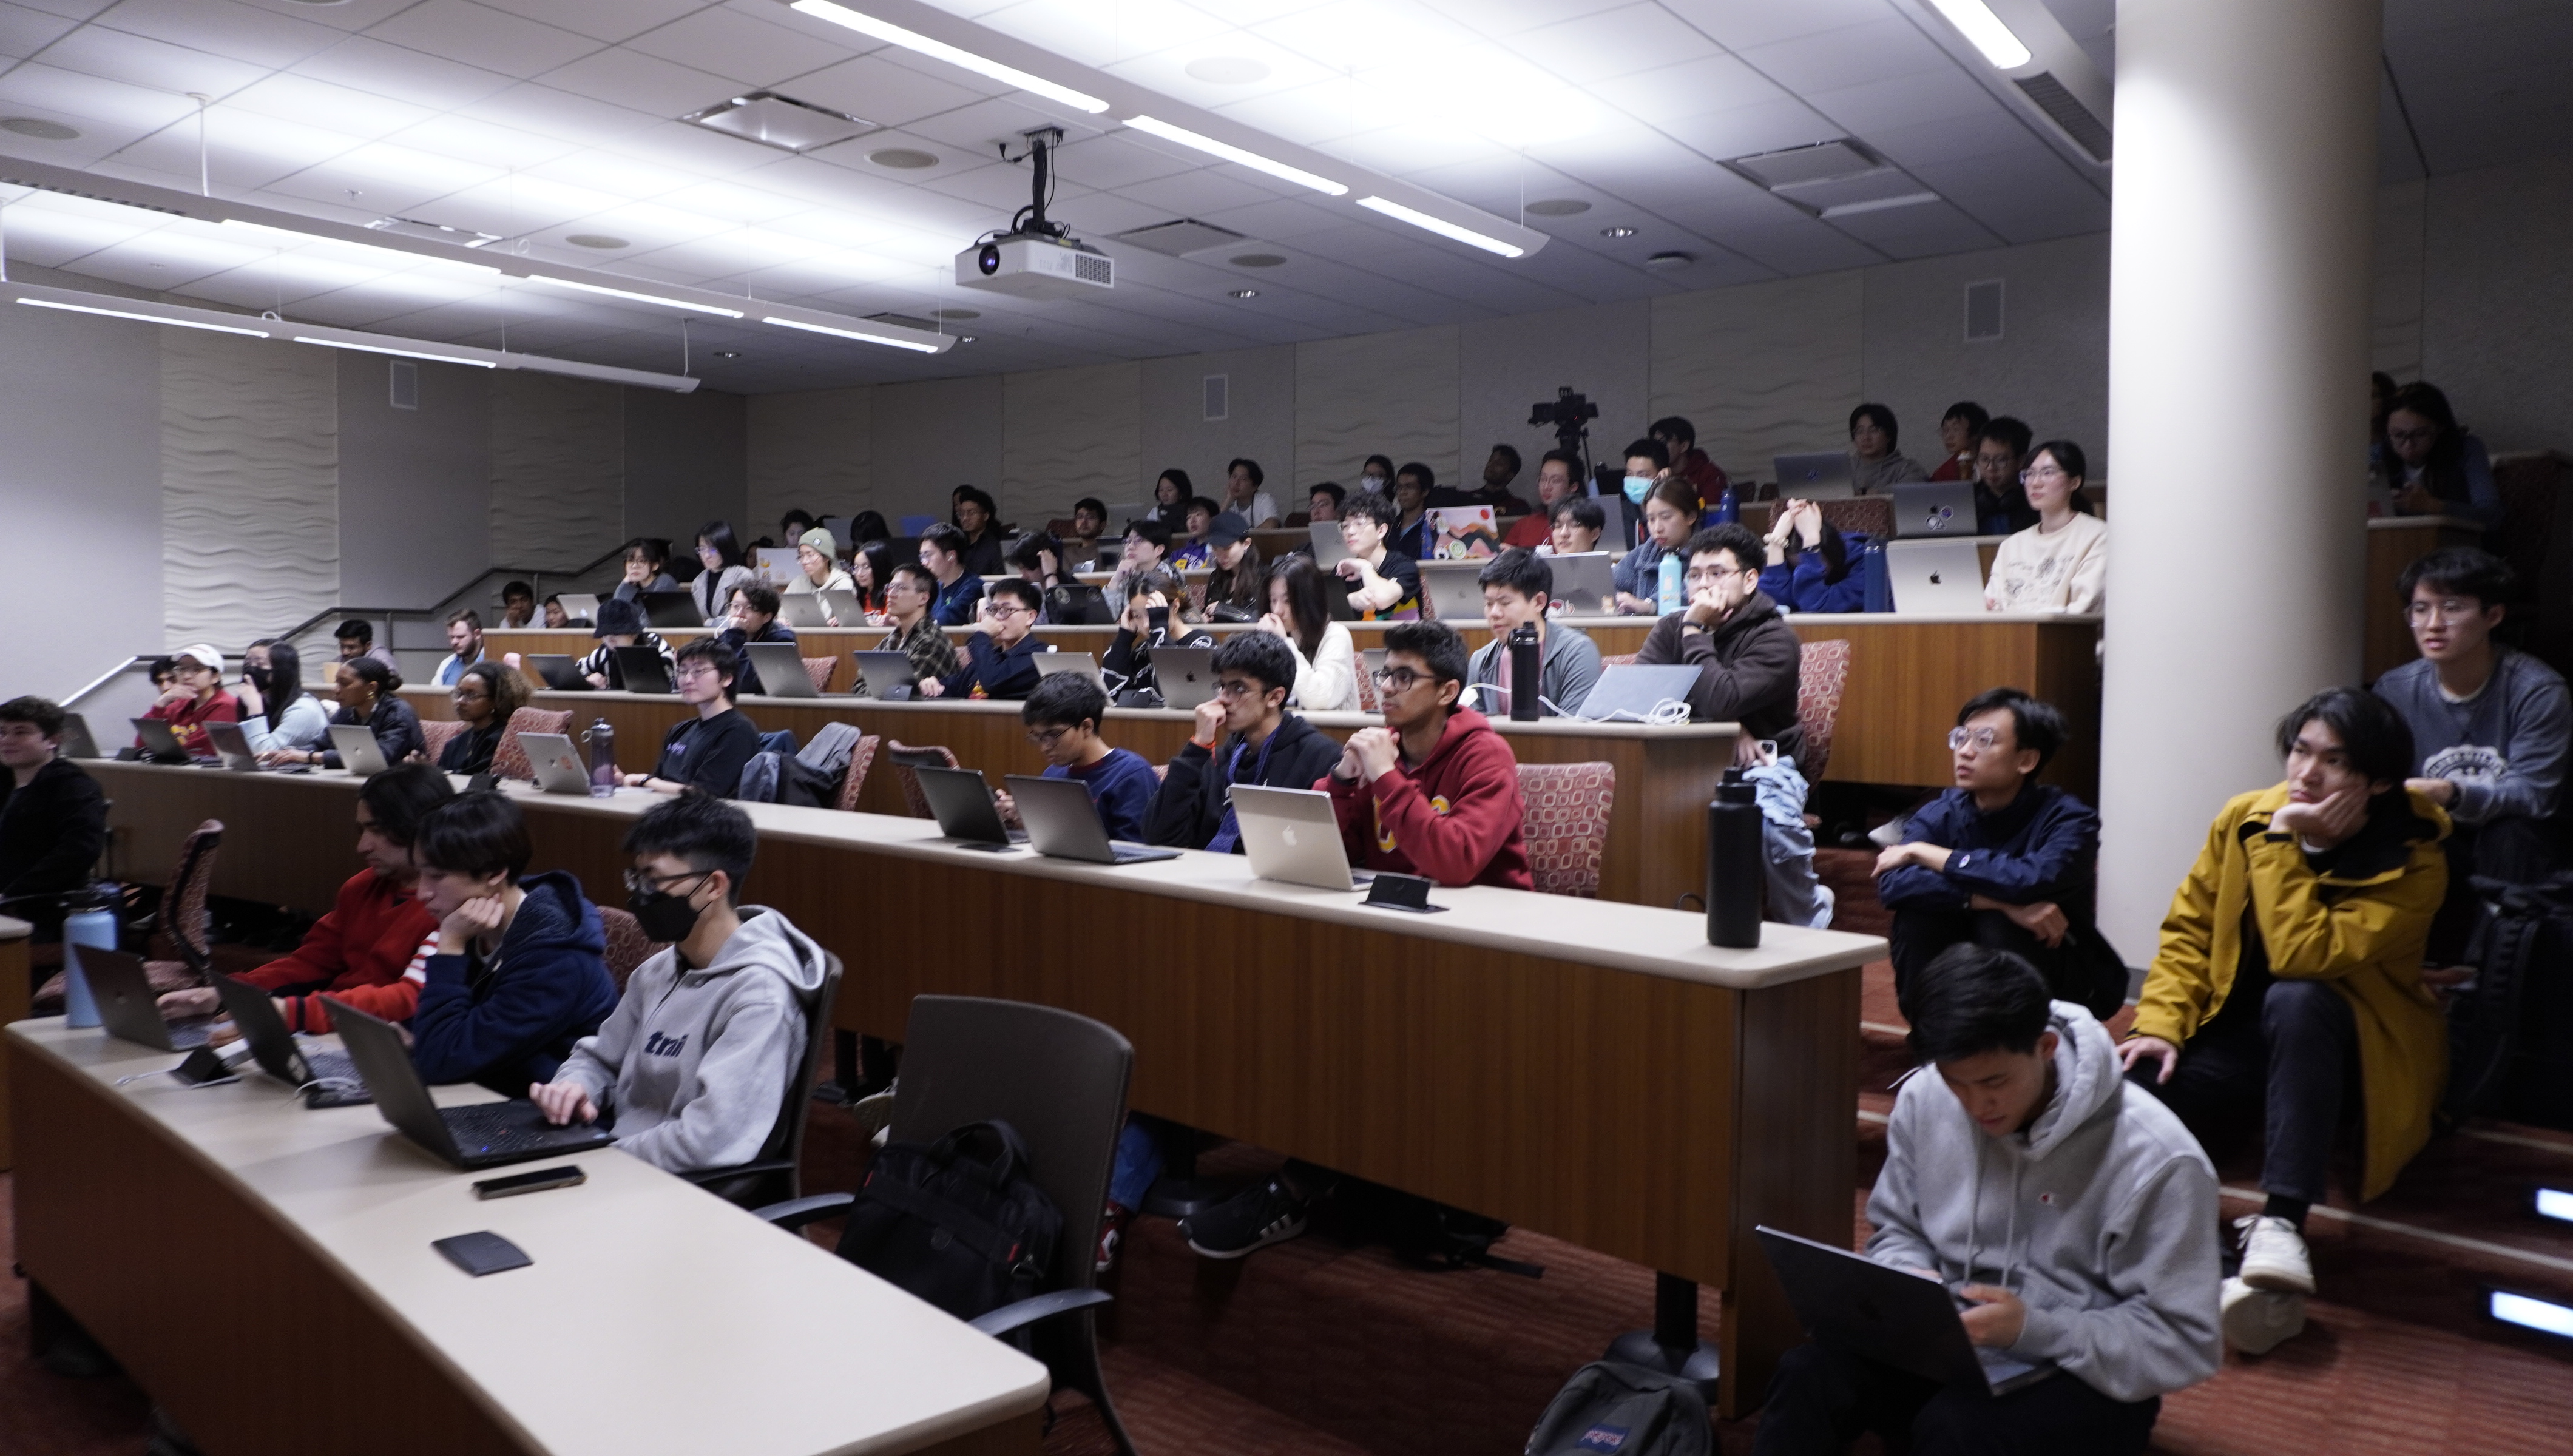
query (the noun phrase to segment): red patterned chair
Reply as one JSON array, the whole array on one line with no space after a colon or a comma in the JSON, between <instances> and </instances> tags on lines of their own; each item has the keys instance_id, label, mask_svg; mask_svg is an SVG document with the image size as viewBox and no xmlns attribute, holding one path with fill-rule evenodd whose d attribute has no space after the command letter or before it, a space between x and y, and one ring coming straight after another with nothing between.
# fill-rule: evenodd
<instances>
[{"instance_id":1,"label":"red patterned chair","mask_svg":"<svg viewBox=\"0 0 2573 1456\"><path fill-rule=\"evenodd\" d=\"M1845 639L1826 639L1802 644L1797 712L1805 746L1797 768L1810 785L1821 780L1829 759L1853 658L1853 644Z\"/></svg>"},{"instance_id":2,"label":"red patterned chair","mask_svg":"<svg viewBox=\"0 0 2573 1456\"><path fill-rule=\"evenodd\" d=\"M801 661L813 688L818 693L827 691L836 657L802 657Z\"/></svg>"},{"instance_id":3,"label":"red patterned chair","mask_svg":"<svg viewBox=\"0 0 2573 1456\"><path fill-rule=\"evenodd\" d=\"M571 709L553 710L522 706L513 713L492 756L490 772L501 778L532 780L532 766L518 738L522 733L568 734L573 716Z\"/></svg>"},{"instance_id":4,"label":"red patterned chair","mask_svg":"<svg viewBox=\"0 0 2573 1456\"><path fill-rule=\"evenodd\" d=\"M434 720L424 718L419 721L423 734L426 758L432 764L438 762L447 744L468 726L458 720Z\"/></svg>"},{"instance_id":5,"label":"red patterned chair","mask_svg":"<svg viewBox=\"0 0 2573 1456\"><path fill-rule=\"evenodd\" d=\"M879 735L864 735L853 751L835 805L838 810L853 812L857 810L862 786L884 740Z\"/></svg>"},{"instance_id":6,"label":"red patterned chair","mask_svg":"<svg viewBox=\"0 0 2573 1456\"><path fill-rule=\"evenodd\" d=\"M145 939L144 964L151 991L156 995L205 985L212 952L207 902L224 832L222 821L206 820L183 841L178 860ZM59 972L47 979L33 998L34 1015L51 1015L63 1011L65 973Z\"/></svg>"},{"instance_id":7,"label":"red patterned chair","mask_svg":"<svg viewBox=\"0 0 2573 1456\"><path fill-rule=\"evenodd\" d=\"M1567 764L1519 764L1518 771L1523 808L1523 840L1537 892L1593 899L1597 896L1615 786L1615 767L1603 761Z\"/></svg>"},{"instance_id":8,"label":"red patterned chair","mask_svg":"<svg viewBox=\"0 0 2573 1456\"><path fill-rule=\"evenodd\" d=\"M884 746L887 754L899 771L899 780L911 816L917 818L934 818L933 814L910 763L905 761L907 757L914 757L934 765L955 768L961 766L952 751L943 746L912 747L895 740L887 740Z\"/></svg>"},{"instance_id":9,"label":"red patterned chair","mask_svg":"<svg viewBox=\"0 0 2573 1456\"><path fill-rule=\"evenodd\" d=\"M1864 533L1882 541L1893 535L1893 503L1890 495L1870 495L1818 501L1817 505L1824 520L1842 533Z\"/></svg>"},{"instance_id":10,"label":"red patterned chair","mask_svg":"<svg viewBox=\"0 0 2573 1456\"><path fill-rule=\"evenodd\" d=\"M663 948L663 944L650 941L631 912L615 907L602 905L598 907L605 938L604 961L621 997L629 977L642 963Z\"/></svg>"}]
</instances>

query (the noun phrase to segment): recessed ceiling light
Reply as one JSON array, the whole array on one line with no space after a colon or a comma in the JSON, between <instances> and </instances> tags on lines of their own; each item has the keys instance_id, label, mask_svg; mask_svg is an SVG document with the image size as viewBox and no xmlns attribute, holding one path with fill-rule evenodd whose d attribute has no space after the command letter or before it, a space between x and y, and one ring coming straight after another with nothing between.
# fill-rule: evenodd
<instances>
[{"instance_id":1,"label":"recessed ceiling light","mask_svg":"<svg viewBox=\"0 0 2573 1456\"><path fill-rule=\"evenodd\" d=\"M1231 291L1229 297L1238 300L1247 300L1259 297L1259 290L1246 288Z\"/></svg>"},{"instance_id":2,"label":"recessed ceiling light","mask_svg":"<svg viewBox=\"0 0 2573 1456\"><path fill-rule=\"evenodd\" d=\"M1528 214L1546 217L1563 217L1574 216L1590 210L1591 204L1585 200L1573 199L1547 199L1527 204L1525 210Z\"/></svg>"},{"instance_id":3,"label":"recessed ceiling light","mask_svg":"<svg viewBox=\"0 0 2573 1456\"><path fill-rule=\"evenodd\" d=\"M910 148L886 148L867 153L867 160L874 165L895 170L920 170L937 166L940 159L933 154Z\"/></svg>"},{"instance_id":4,"label":"recessed ceiling light","mask_svg":"<svg viewBox=\"0 0 2573 1456\"><path fill-rule=\"evenodd\" d=\"M1253 253L1236 256L1229 261L1236 267L1259 269L1273 268L1283 266L1287 260L1281 255L1262 253Z\"/></svg>"},{"instance_id":5,"label":"recessed ceiling light","mask_svg":"<svg viewBox=\"0 0 2573 1456\"><path fill-rule=\"evenodd\" d=\"M1204 58L1188 63L1184 69L1192 78L1213 84L1234 85L1251 84L1267 79L1271 74L1271 69L1266 63L1248 57L1217 56Z\"/></svg>"},{"instance_id":6,"label":"recessed ceiling light","mask_svg":"<svg viewBox=\"0 0 2573 1456\"><path fill-rule=\"evenodd\" d=\"M1600 233L1602 237L1613 239L1625 239L1637 236L1638 230L1631 226L1624 226L1620 225L1601 229Z\"/></svg>"},{"instance_id":7,"label":"recessed ceiling light","mask_svg":"<svg viewBox=\"0 0 2573 1456\"><path fill-rule=\"evenodd\" d=\"M789 152L803 153L877 129L875 124L854 116L763 90L737 97L722 104L683 116L680 120Z\"/></svg>"},{"instance_id":8,"label":"recessed ceiling light","mask_svg":"<svg viewBox=\"0 0 2573 1456\"><path fill-rule=\"evenodd\" d=\"M1672 251L1657 253L1649 256L1644 262L1647 267L1662 270L1670 270L1688 267L1695 262L1695 256L1685 252Z\"/></svg>"},{"instance_id":9,"label":"recessed ceiling light","mask_svg":"<svg viewBox=\"0 0 2573 1456\"><path fill-rule=\"evenodd\" d=\"M617 250L630 246L628 240L608 235L594 234L568 235L565 241L571 245L587 249L602 250Z\"/></svg>"},{"instance_id":10,"label":"recessed ceiling light","mask_svg":"<svg viewBox=\"0 0 2573 1456\"><path fill-rule=\"evenodd\" d=\"M959 308L952 308L932 311L931 315L933 319L949 321L966 321L983 317L978 310Z\"/></svg>"},{"instance_id":11,"label":"recessed ceiling light","mask_svg":"<svg viewBox=\"0 0 2573 1456\"><path fill-rule=\"evenodd\" d=\"M713 357L722 360L736 360L742 357L739 351L716 351Z\"/></svg>"},{"instance_id":12,"label":"recessed ceiling light","mask_svg":"<svg viewBox=\"0 0 2573 1456\"><path fill-rule=\"evenodd\" d=\"M80 138L82 134L78 129L53 121L29 117L11 117L0 120L0 130L31 138L52 141L66 141Z\"/></svg>"},{"instance_id":13,"label":"recessed ceiling light","mask_svg":"<svg viewBox=\"0 0 2573 1456\"><path fill-rule=\"evenodd\" d=\"M974 344L978 341L976 336L959 336L959 344L969 345Z\"/></svg>"}]
</instances>

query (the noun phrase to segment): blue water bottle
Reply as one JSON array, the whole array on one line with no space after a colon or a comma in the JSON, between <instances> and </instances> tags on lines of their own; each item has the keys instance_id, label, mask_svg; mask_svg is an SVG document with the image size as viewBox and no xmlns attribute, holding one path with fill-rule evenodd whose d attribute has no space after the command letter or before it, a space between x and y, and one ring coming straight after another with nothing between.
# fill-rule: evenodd
<instances>
[{"instance_id":1,"label":"blue water bottle","mask_svg":"<svg viewBox=\"0 0 2573 1456\"><path fill-rule=\"evenodd\" d=\"M117 949L116 887L104 882L94 882L67 899L67 915L63 925L65 948L65 1025L70 1028L96 1028L102 1024L93 995L79 962L79 948L84 946L111 951Z\"/></svg>"},{"instance_id":2,"label":"blue water bottle","mask_svg":"<svg viewBox=\"0 0 2573 1456\"><path fill-rule=\"evenodd\" d=\"M1681 610L1685 604L1683 589L1683 567L1677 552L1666 552L1661 558L1658 568L1658 613L1665 615Z\"/></svg>"}]
</instances>

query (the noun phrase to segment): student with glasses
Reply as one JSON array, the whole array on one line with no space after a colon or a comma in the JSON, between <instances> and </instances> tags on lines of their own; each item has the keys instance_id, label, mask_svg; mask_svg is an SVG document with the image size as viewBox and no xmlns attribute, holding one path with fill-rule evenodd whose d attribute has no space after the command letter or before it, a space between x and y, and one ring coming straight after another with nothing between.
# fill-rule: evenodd
<instances>
[{"instance_id":1,"label":"student with glasses","mask_svg":"<svg viewBox=\"0 0 2573 1456\"><path fill-rule=\"evenodd\" d=\"M740 664L733 650L714 638L698 638L678 649L673 679L677 697L697 714L674 725L665 737L658 762L651 773L623 775L623 784L667 794L681 794L692 788L720 798L732 798L743 768L760 747L757 726L732 705Z\"/></svg>"},{"instance_id":2,"label":"student with glasses","mask_svg":"<svg viewBox=\"0 0 2573 1456\"><path fill-rule=\"evenodd\" d=\"M440 751L438 766L445 773L467 775L489 772L493 756L512 715L525 704L526 696L522 681L514 670L488 660L467 666L450 691L455 717L465 728L451 737Z\"/></svg>"},{"instance_id":3,"label":"student with glasses","mask_svg":"<svg viewBox=\"0 0 2573 1456\"><path fill-rule=\"evenodd\" d=\"M1986 604L1990 611L2096 613L2104 610L2108 529L2083 494L2088 459L2078 443L2058 439L2036 445L2021 476L2029 505L2039 514L2039 523L2006 538L1997 550L1987 581Z\"/></svg>"},{"instance_id":4,"label":"student with glasses","mask_svg":"<svg viewBox=\"0 0 2573 1456\"><path fill-rule=\"evenodd\" d=\"M1213 634L1181 624L1173 625L1186 594L1179 575L1159 567L1136 577L1120 614L1119 629L1100 665L1105 687L1115 700L1126 706L1164 707L1152 658L1153 649L1166 646L1212 648L1217 644Z\"/></svg>"},{"instance_id":5,"label":"student with glasses","mask_svg":"<svg viewBox=\"0 0 2573 1456\"><path fill-rule=\"evenodd\" d=\"M744 649L748 643L793 645L798 641L794 631L776 619L782 603L778 592L765 582L753 581L739 588L733 597L724 626L715 638L733 650L740 665L736 691L758 696L766 693L755 664L750 662Z\"/></svg>"},{"instance_id":6,"label":"student with glasses","mask_svg":"<svg viewBox=\"0 0 2573 1456\"><path fill-rule=\"evenodd\" d=\"M930 570L917 562L905 562L892 568L885 590L886 625L892 630L876 650L904 652L910 660L913 684L926 685L957 671L956 647L929 613L939 585ZM869 684L871 690L881 697L885 684Z\"/></svg>"},{"instance_id":7,"label":"student with glasses","mask_svg":"<svg viewBox=\"0 0 2573 1456\"><path fill-rule=\"evenodd\" d=\"M1296 649L1285 637L1264 631L1231 634L1213 656L1216 696L1197 707L1191 739L1172 760L1153 802L1143 838L1152 844L1240 853L1240 830L1228 796L1234 783L1309 790L1339 760L1341 746L1286 708L1302 668Z\"/></svg>"},{"instance_id":8,"label":"student with glasses","mask_svg":"<svg viewBox=\"0 0 2573 1456\"><path fill-rule=\"evenodd\" d=\"M1041 679L1034 657L1051 646L1032 635L1043 599L1036 585L1019 578L1006 578L994 584L984 603L984 622L958 653L960 665L943 679L924 679L917 685L920 696L1024 700Z\"/></svg>"},{"instance_id":9,"label":"student with glasses","mask_svg":"<svg viewBox=\"0 0 2573 1456\"><path fill-rule=\"evenodd\" d=\"M238 723L242 718L240 701L223 687L222 674L224 663L220 649L201 643L184 648L172 655L175 668L173 684L161 694L143 716L168 723L175 739L193 757L212 759L216 753L203 725L209 722ZM143 744L138 733L135 743L138 748Z\"/></svg>"},{"instance_id":10,"label":"student with glasses","mask_svg":"<svg viewBox=\"0 0 2573 1456\"><path fill-rule=\"evenodd\" d=\"M1108 702L1104 689L1083 674L1064 673L1042 677L1027 696L1020 711L1029 741L1049 760L1043 777L1074 779L1086 788L1112 841L1141 842L1158 782L1151 763L1129 750L1110 746L1101 734ZM998 795L1005 815L1016 816L1010 794Z\"/></svg>"}]
</instances>

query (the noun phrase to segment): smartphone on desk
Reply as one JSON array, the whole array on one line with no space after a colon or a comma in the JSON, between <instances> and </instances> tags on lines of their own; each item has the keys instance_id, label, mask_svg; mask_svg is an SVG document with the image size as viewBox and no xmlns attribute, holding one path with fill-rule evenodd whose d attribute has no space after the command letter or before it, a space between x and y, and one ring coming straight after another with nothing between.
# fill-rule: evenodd
<instances>
[{"instance_id":1,"label":"smartphone on desk","mask_svg":"<svg viewBox=\"0 0 2573 1456\"><path fill-rule=\"evenodd\" d=\"M473 1182L472 1187L477 1198L488 1199L580 1184L586 1181L585 1171L576 1165L563 1165Z\"/></svg>"}]
</instances>

